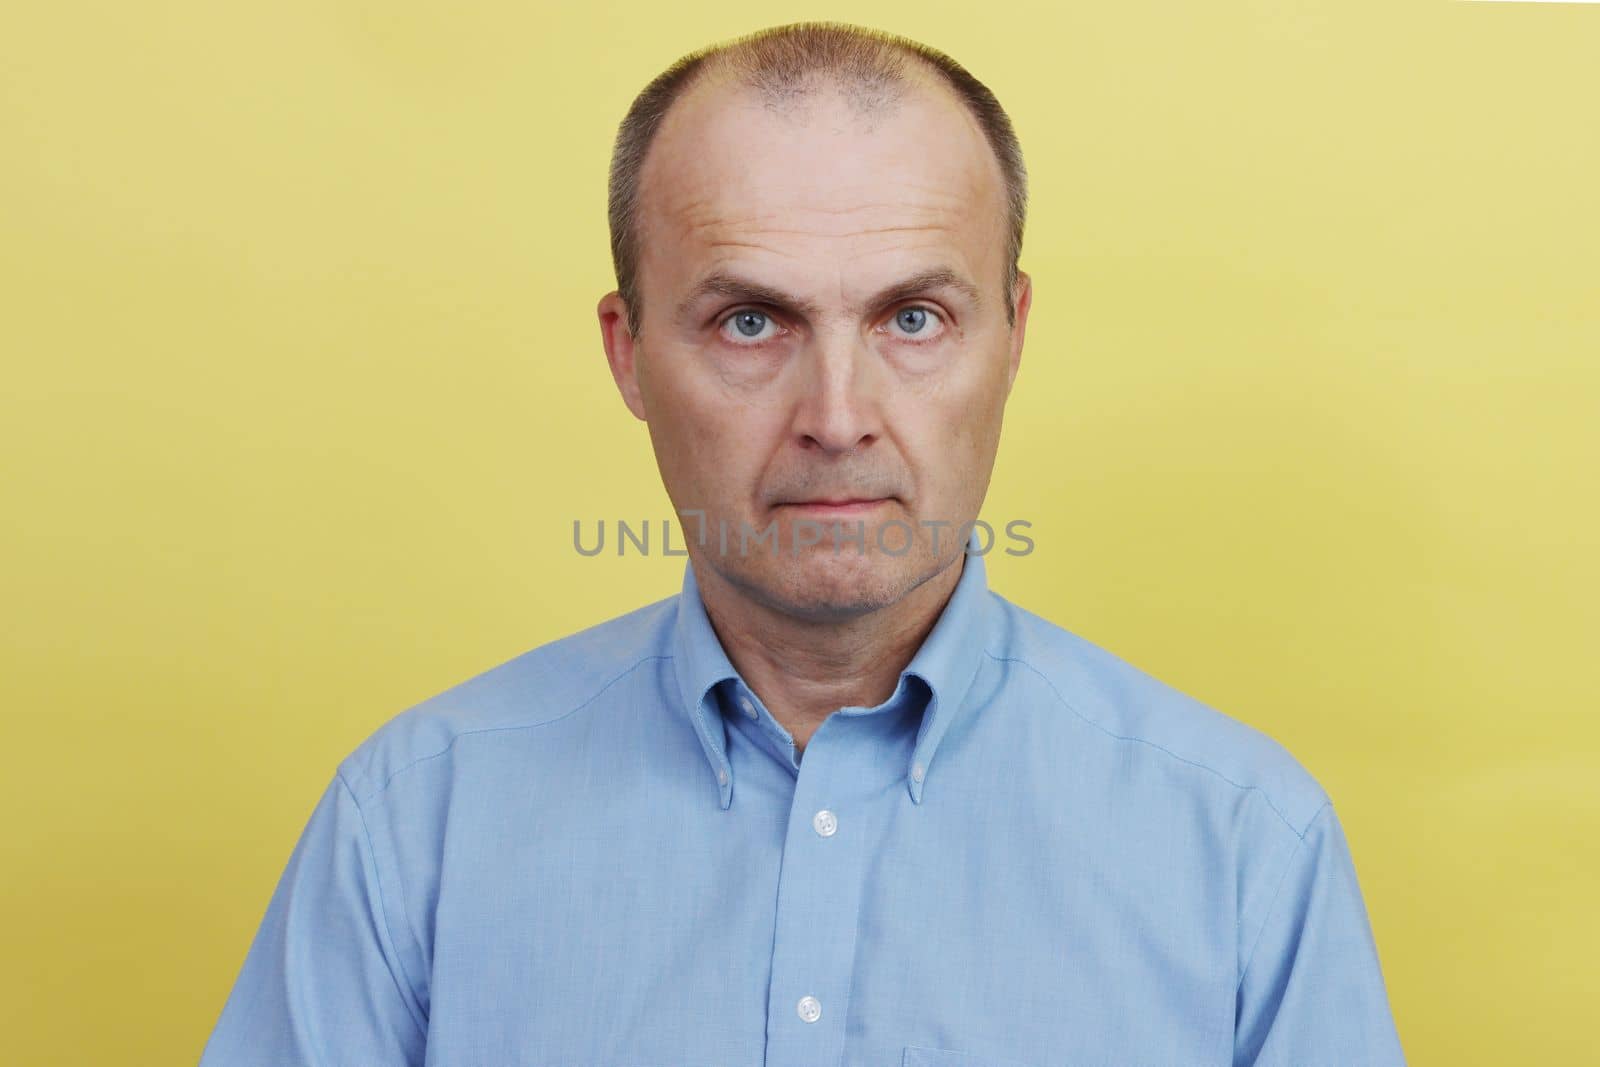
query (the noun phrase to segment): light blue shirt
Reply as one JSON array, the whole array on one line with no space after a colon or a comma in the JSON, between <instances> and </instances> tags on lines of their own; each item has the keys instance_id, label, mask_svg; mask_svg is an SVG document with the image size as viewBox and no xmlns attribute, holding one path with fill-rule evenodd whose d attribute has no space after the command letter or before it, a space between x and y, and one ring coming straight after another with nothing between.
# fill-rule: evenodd
<instances>
[{"instance_id":1,"label":"light blue shirt","mask_svg":"<svg viewBox=\"0 0 1600 1067\"><path fill-rule=\"evenodd\" d=\"M310 1064L340 1067L1012 1067L1206 1065L1383 1066L1404 1063L1349 849L1328 794L1281 745L987 589L983 558L969 554L950 602L883 705L841 708L822 722L798 759L790 736L735 671L711 628L687 561L682 593L527 652L393 717L340 763L298 840L203 1055L202 1067Z\"/></svg>"}]
</instances>

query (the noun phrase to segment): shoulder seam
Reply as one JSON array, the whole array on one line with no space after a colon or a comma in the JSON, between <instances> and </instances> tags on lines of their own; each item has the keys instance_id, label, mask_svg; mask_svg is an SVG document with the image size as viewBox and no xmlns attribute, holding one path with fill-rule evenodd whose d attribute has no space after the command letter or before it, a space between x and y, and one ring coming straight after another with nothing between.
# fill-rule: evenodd
<instances>
[{"instance_id":1,"label":"shoulder seam","mask_svg":"<svg viewBox=\"0 0 1600 1067\"><path fill-rule=\"evenodd\" d=\"M533 722L523 722L512 725L496 726L466 729L452 735L448 743L436 752L415 759L394 771L360 801L369 801L386 791L396 777L420 764L440 757L448 753L461 738L470 735L531 729L561 721L585 709L603 694L606 690L644 664L654 660L671 660L671 655L651 654L642 657L605 682L591 695L567 711L553 717ZM372 777L363 770L363 776L370 781Z\"/></svg>"},{"instance_id":2,"label":"shoulder seam","mask_svg":"<svg viewBox=\"0 0 1600 1067\"><path fill-rule=\"evenodd\" d=\"M374 888L385 931L392 941L394 935L389 920L386 898L382 887L382 874L371 838L371 831L361 802L341 772L336 770L336 776L353 803L361 823L368 854L372 858L374 873ZM409 999L403 998L409 1016L425 1042L427 1035L427 1028L423 1019L419 1018L415 1004L420 1004L419 988L407 969L403 958L396 949L394 963L398 968L410 995ZM406 932L411 933L409 918L405 908L403 889L398 898Z\"/></svg>"},{"instance_id":3,"label":"shoulder seam","mask_svg":"<svg viewBox=\"0 0 1600 1067\"><path fill-rule=\"evenodd\" d=\"M1045 683L1061 704L1084 722L1115 740L1138 742L1162 752L1174 759L1206 771L1239 790L1253 790L1259 792L1267 805L1297 838L1303 839L1305 831L1297 831L1293 824L1263 787L1236 782L1208 765L1181 755L1158 743L1136 735L1124 735L1116 733L1087 716L1062 694L1049 677L1028 660L1015 656L998 656L985 648L985 654L998 662L1012 662L1020 664L1035 673Z\"/></svg>"},{"instance_id":4,"label":"shoulder seam","mask_svg":"<svg viewBox=\"0 0 1600 1067\"><path fill-rule=\"evenodd\" d=\"M1263 915L1261 923L1254 938L1249 954L1239 972L1236 994L1242 986L1267 925L1276 910L1276 906L1296 860L1304 846L1304 837L1323 812L1331 808L1331 800L1325 800L1307 822L1306 831L1298 835L1299 840L1285 862L1283 872L1279 880L1272 899Z\"/></svg>"}]
</instances>

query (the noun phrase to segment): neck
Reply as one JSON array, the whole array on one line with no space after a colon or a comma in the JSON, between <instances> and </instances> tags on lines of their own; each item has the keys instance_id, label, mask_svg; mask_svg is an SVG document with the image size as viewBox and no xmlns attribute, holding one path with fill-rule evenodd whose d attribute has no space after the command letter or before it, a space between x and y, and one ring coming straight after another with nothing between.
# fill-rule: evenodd
<instances>
[{"instance_id":1,"label":"neck","mask_svg":"<svg viewBox=\"0 0 1600 1067\"><path fill-rule=\"evenodd\" d=\"M841 621L819 621L796 617L755 600L709 566L696 567L696 578L709 620L731 663L793 739L800 752L824 719L841 707L873 707L891 697L899 678L939 618L963 572L965 553L960 551L949 564L890 605Z\"/></svg>"}]
</instances>

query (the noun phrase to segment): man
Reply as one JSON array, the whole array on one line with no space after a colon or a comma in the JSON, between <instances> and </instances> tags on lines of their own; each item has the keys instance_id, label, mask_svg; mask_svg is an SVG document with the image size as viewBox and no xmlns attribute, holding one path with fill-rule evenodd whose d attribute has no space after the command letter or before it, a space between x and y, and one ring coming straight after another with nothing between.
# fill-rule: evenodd
<instances>
[{"instance_id":1,"label":"man","mask_svg":"<svg viewBox=\"0 0 1600 1067\"><path fill-rule=\"evenodd\" d=\"M684 522L689 558L681 594L531 651L394 717L341 763L299 840L204 1055L203 1063L599 1067L1042 1067L1065 1064L1389 1065L1403 1061L1347 843L1326 792L1281 746L988 590L974 522L985 494L1031 305L1031 279L1017 269L1026 187L1013 129L991 93L947 57L897 37L814 22L779 28L687 57L646 87L621 127L609 202L618 286L597 308L610 369L629 411L647 423L663 481Z\"/></svg>"}]
</instances>

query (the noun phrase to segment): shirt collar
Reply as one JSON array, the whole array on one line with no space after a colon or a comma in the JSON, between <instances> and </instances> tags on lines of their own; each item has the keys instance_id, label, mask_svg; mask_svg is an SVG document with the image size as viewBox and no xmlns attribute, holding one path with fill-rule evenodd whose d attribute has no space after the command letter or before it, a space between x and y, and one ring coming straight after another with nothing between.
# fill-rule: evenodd
<instances>
[{"instance_id":1,"label":"shirt collar","mask_svg":"<svg viewBox=\"0 0 1600 1067\"><path fill-rule=\"evenodd\" d=\"M988 589L983 555L969 551L964 558L963 572L933 629L901 674L901 685L908 674L921 678L931 690L906 775L907 788L913 801L920 804L937 746L964 709L994 622L993 596ZM686 561L683 585L678 601L673 636L673 664L682 704L700 740L718 788L722 808L729 808L732 792L732 767L726 752L726 726L710 690L729 677L743 681L726 654L708 619L691 562Z\"/></svg>"}]
</instances>

